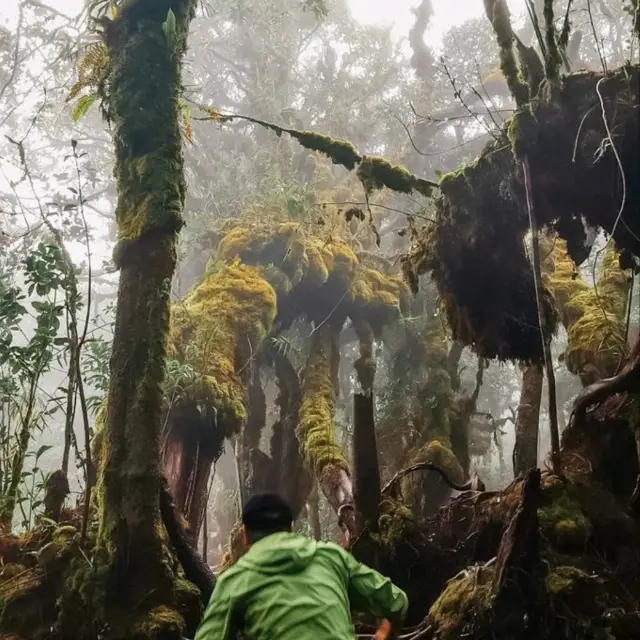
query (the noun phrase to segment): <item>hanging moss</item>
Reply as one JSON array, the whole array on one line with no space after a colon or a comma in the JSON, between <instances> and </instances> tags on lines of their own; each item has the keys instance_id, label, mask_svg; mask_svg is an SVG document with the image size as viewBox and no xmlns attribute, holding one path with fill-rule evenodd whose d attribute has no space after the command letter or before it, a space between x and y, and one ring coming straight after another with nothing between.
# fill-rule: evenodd
<instances>
[{"instance_id":1,"label":"hanging moss","mask_svg":"<svg viewBox=\"0 0 640 640\"><path fill-rule=\"evenodd\" d=\"M626 351L626 326L625 309L629 284L628 276L619 268L619 255L612 246L605 251L596 288L589 286L582 278L575 264L568 255L566 242L559 238L549 238L544 241L543 249L545 280L553 295L564 326L568 335L567 347L564 357L568 369L579 376L585 385L614 375Z\"/></svg>"},{"instance_id":2,"label":"hanging moss","mask_svg":"<svg viewBox=\"0 0 640 640\"><path fill-rule=\"evenodd\" d=\"M299 414L299 424L296 431L301 447L301 453L306 463L322 483L326 474L335 474L336 470L348 471L348 464L336 440L334 426L335 402L335 390L334 386L335 372L333 371L334 351L337 347L337 334L328 324L317 329L312 338L307 361L302 376L302 401Z\"/></svg>"},{"instance_id":3,"label":"hanging moss","mask_svg":"<svg viewBox=\"0 0 640 640\"><path fill-rule=\"evenodd\" d=\"M184 389L184 394L198 403L216 407L219 423L227 436L238 431L247 419L247 402L242 372L250 371L249 365L270 330L276 314L276 295L274 289L264 278L260 268L242 264L237 260L221 267L215 274L205 276L202 282L194 287L184 300L173 305L169 341L170 354L193 367L198 374L191 387Z\"/></svg>"}]
</instances>

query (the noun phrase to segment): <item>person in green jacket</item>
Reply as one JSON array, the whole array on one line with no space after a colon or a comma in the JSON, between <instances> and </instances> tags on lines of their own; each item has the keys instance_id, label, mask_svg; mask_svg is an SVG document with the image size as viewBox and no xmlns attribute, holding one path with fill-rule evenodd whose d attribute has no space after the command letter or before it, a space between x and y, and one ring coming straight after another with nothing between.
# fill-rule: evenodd
<instances>
[{"instance_id":1,"label":"person in green jacket","mask_svg":"<svg viewBox=\"0 0 640 640\"><path fill-rule=\"evenodd\" d=\"M248 551L231 567L220 575L194 640L235 640L239 631L246 640L353 640L355 636L350 610L365 612L389 621L393 629L399 627L404 620L409 605L406 594L378 572L356 561L354 557L336 544L316 541L292 532L292 512L284 500L274 493L256 494L246 502L242 518Z\"/></svg>"}]
</instances>

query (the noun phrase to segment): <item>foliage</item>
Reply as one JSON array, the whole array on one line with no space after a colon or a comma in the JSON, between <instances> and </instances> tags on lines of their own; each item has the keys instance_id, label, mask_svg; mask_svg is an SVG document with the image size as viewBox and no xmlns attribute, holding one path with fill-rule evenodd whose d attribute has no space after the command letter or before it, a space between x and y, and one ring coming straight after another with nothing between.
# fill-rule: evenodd
<instances>
[{"instance_id":1,"label":"foliage","mask_svg":"<svg viewBox=\"0 0 640 640\"><path fill-rule=\"evenodd\" d=\"M68 284L67 270L59 248L55 245L41 243L23 262L23 275L31 309L26 308L27 296L19 287L6 282L0 282L0 446L2 450L0 461L0 519L5 526L11 525L16 504L22 508L23 524L28 526L31 521L31 511L40 505L35 495L43 488L45 480L37 464L40 457L46 450L41 448L34 456L36 464L32 470L24 471L25 461L29 455L28 448L32 439L45 425L45 418L56 411L59 406L54 398L42 403L38 393L43 377L50 370L60 346L65 344L64 338L59 337L64 306L57 299Z\"/></svg>"}]
</instances>

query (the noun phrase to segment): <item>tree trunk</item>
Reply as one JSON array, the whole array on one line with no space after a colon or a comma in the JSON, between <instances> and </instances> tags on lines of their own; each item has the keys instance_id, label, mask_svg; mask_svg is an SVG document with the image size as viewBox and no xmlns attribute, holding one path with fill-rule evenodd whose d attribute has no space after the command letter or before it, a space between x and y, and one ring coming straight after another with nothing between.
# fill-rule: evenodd
<instances>
[{"instance_id":1,"label":"tree trunk","mask_svg":"<svg viewBox=\"0 0 640 640\"><path fill-rule=\"evenodd\" d=\"M375 527L377 520L381 496L380 474L375 433L373 394L355 394L353 411L354 427L353 449L354 455L354 493L356 512L356 531L361 531L367 525Z\"/></svg>"},{"instance_id":2,"label":"tree trunk","mask_svg":"<svg viewBox=\"0 0 640 640\"><path fill-rule=\"evenodd\" d=\"M114 638L181 638L182 619L176 611L173 578L163 556L160 513L161 468L159 451L166 335L168 327L171 283L175 268L177 235L182 225L182 212L186 190L179 123L179 97L181 89L181 60L186 48L187 30L196 8L193 0L133 0L123 5L114 20L105 20L105 40L109 51L108 114L113 130L116 161L115 174L118 192L116 215L119 241L114 252L114 260L121 271L111 360L106 422L101 454L99 543L109 564L109 594L104 612ZM153 615L161 609L163 616Z\"/></svg>"},{"instance_id":3,"label":"tree trunk","mask_svg":"<svg viewBox=\"0 0 640 640\"><path fill-rule=\"evenodd\" d=\"M543 380L543 370L541 365L535 363L524 365L521 392L516 421L516 438L513 456L514 475L517 475L537 466L539 420Z\"/></svg>"}]
</instances>

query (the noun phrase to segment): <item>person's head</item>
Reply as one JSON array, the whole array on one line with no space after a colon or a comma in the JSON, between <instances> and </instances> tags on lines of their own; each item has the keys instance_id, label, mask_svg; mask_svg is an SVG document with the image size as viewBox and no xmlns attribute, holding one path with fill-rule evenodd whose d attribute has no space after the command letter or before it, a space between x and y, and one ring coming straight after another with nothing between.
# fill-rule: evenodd
<instances>
[{"instance_id":1,"label":"person's head","mask_svg":"<svg viewBox=\"0 0 640 640\"><path fill-rule=\"evenodd\" d=\"M245 504L242 515L242 520L245 536L245 541L248 546L269 535L280 532L290 532L292 529L293 517L291 509L284 499L274 493L260 493L252 496Z\"/></svg>"}]
</instances>

